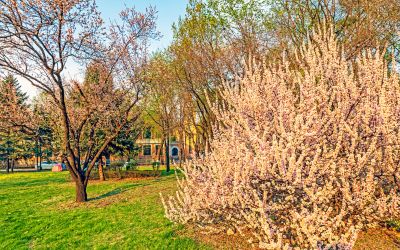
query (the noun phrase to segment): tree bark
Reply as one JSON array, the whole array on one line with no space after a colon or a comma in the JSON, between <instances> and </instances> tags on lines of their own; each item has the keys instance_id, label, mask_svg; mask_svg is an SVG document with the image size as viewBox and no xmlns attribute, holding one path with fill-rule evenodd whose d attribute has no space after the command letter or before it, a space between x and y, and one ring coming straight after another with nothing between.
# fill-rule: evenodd
<instances>
[{"instance_id":1,"label":"tree bark","mask_svg":"<svg viewBox=\"0 0 400 250\"><path fill-rule=\"evenodd\" d=\"M160 163L161 164L162 164L161 153L162 153L164 142L163 144L164 140L164 136L162 139L161 137L161 142L159 148L157 152L157 158Z\"/></svg>"},{"instance_id":2,"label":"tree bark","mask_svg":"<svg viewBox=\"0 0 400 250\"><path fill-rule=\"evenodd\" d=\"M9 173L10 169L10 161L8 157L7 159L7 163L6 172Z\"/></svg>"},{"instance_id":3,"label":"tree bark","mask_svg":"<svg viewBox=\"0 0 400 250\"><path fill-rule=\"evenodd\" d=\"M41 168L39 166L39 154L38 143L38 139L36 139L35 142L35 153L36 167L35 165L36 170L41 170Z\"/></svg>"},{"instance_id":4,"label":"tree bark","mask_svg":"<svg viewBox=\"0 0 400 250\"><path fill-rule=\"evenodd\" d=\"M87 200L87 195L86 186L82 181L78 180L75 181L76 185L76 202L86 202Z\"/></svg>"},{"instance_id":5,"label":"tree bark","mask_svg":"<svg viewBox=\"0 0 400 250\"><path fill-rule=\"evenodd\" d=\"M40 156L39 161L39 169L42 170L42 149L40 141L39 143L39 158Z\"/></svg>"},{"instance_id":6,"label":"tree bark","mask_svg":"<svg viewBox=\"0 0 400 250\"><path fill-rule=\"evenodd\" d=\"M101 156L98 167L98 170L100 181L104 181L105 179L103 168L103 161Z\"/></svg>"},{"instance_id":7,"label":"tree bark","mask_svg":"<svg viewBox=\"0 0 400 250\"><path fill-rule=\"evenodd\" d=\"M15 161L13 158L11 166L11 171L13 174L15 165Z\"/></svg>"},{"instance_id":8,"label":"tree bark","mask_svg":"<svg viewBox=\"0 0 400 250\"><path fill-rule=\"evenodd\" d=\"M117 164L115 168L118 178L118 179L122 179L122 176L120 170L120 168Z\"/></svg>"},{"instance_id":9,"label":"tree bark","mask_svg":"<svg viewBox=\"0 0 400 250\"><path fill-rule=\"evenodd\" d=\"M170 162L169 147L169 137L168 135L165 142L166 148L166 171L167 173L170 172Z\"/></svg>"}]
</instances>

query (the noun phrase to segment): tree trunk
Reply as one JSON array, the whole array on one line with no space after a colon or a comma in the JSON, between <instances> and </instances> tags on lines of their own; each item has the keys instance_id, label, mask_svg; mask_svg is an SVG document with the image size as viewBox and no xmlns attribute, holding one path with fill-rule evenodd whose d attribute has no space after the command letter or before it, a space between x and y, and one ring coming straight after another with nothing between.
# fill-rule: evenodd
<instances>
[{"instance_id":1,"label":"tree trunk","mask_svg":"<svg viewBox=\"0 0 400 250\"><path fill-rule=\"evenodd\" d=\"M161 154L162 152L164 143L162 142L164 142L164 138L161 138L161 142L159 148L157 152L157 158L160 164L162 164Z\"/></svg>"},{"instance_id":2,"label":"tree trunk","mask_svg":"<svg viewBox=\"0 0 400 250\"><path fill-rule=\"evenodd\" d=\"M183 147L181 143L181 150L178 152L180 153L179 160L179 168L183 167L182 166L183 156L184 155L183 151L185 150L184 145Z\"/></svg>"},{"instance_id":3,"label":"tree trunk","mask_svg":"<svg viewBox=\"0 0 400 250\"><path fill-rule=\"evenodd\" d=\"M13 158L11 166L11 171L13 174L15 165L15 161Z\"/></svg>"},{"instance_id":4,"label":"tree trunk","mask_svg":"<svg viewBox=\"0 0 400 250\"><path fill-rule=\"evenodd\" d=\"M41 170L41 167L39 165L39 156L37 153L36 158L36 168L37 170Z\"/></svg>"},{"instance_id":5,"label":"tree trunk","mask_svg":"<svg viewBox=\"0 0 400 250\"><path fill-rule=\"evenodd\" d=\"M39 158L40 156L39 161L39 169L42 170L42 149L40 141L39 143Z\"/></svg>"},{"instance_id":6,"label":"tree trunk","mask_svg":"<svg viewBox=\"0 0 400 250\"><path fill-rule=\"evenodd\" d=\"M77 180L75 181L76 185L76 202L86 202L87 200L87 196L86 185L79 180Z\"/></svg>"},{"instance_id":7,"label":"tree trunk","mask_svg":"<svg viewBox=\"0 0 400 250\"><path fill-rule=\"evenodd\" d=\"M36 166L36 170L41 170L39 167L39 157L38 159L39 155L38 142L36 139L35 144L35 150Z\"/></svg>"},{"instance_id":8,"label":"tree trunk","mask_svg":"<svg viewBox=\"0 0 400 250\"><path fill-rule=\"evenodd\" d=\"M168 135L165 142L166 150L166 171L167 173L170 172L170 162L169 147L169 137Z\"/></svg>"},{"instance_id":9,"label":"tree trunk","mask_svg":"<svg viewBox=\"0 0 400 250\"><path fill-rule=\"evenodd\" d=\"M100 181L104 181L105 179L103 168L103 165L102 156L99 162L98 169L98 170Z\"/></svg>"},{"instance_id":10,"label":"tree trunk","mask_svg":"<svg viewBox=\"0 0 400 250\"><path fill-rule=\"evenodd\" d=\"M10 169L10 161L8 157L7 159L7 163L6 172L9 173Z\"/></svg>"},{"instance_id":11,"label":"tree trunk","mask_svg":"<svg viewBox=\"0 0 400 250\"><path fill-rule=\"evenodd\" d=\"M117 164L115 168L118 178L118 179L122 179L122 176L120 170L120 168Z\"/></svg>"}]
</instances>

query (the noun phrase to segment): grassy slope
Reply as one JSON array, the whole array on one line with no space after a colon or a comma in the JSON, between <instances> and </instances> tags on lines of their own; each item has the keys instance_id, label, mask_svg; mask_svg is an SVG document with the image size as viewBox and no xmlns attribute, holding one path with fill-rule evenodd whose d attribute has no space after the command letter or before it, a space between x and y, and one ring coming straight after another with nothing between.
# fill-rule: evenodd
<instances>
[{"instance_id":1,"label":"grassy slope","mask_svg":"<svg viewBox=\"0 0 400 250\"><path fill-rule=\"evenodd\" d=\"M0 174L0 249L72 249L85 249L89 248L100 249L191 249L205 248L191 239L175 234L179 228L164 218L159 192L169 193L175 189L174 176L164 177L158 180L152 180L122 181L118 182L108 181L104 183L95 182L89 183L88 194L92 200L84 205L78 205L73 202L74 196L74 185L67 181L68 172L58 173L44 172L46 173L21 173L9 175Z\"/></svg>"}]
</instances>

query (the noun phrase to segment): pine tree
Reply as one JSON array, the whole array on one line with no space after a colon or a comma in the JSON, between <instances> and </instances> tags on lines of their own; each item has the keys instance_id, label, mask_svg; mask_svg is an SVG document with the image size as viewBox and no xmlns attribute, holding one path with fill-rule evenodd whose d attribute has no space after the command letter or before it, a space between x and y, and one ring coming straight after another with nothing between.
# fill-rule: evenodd
<instances>
[{"instance_id":1,"label":"pine tree","mask_svg":"<svg viewBox=\"0 0 400 250\"><path fill-rule=\"evenodd\" d=\"M26 120L26 112L29 108L28 102L28 95L22 91L21 86L17 79L13 75L9 75L0 82L0 104L1 108L0 113L0 160L5 161L7 171L8 173L11 168L12 172L16 161L23 158L28 158L32 155L29 141L25 135L18 126L23 123L22 121ZM19 119L23 117L25 119Z\"/></svg>"},{"instance_id":2,"label":"pine tree","mask_svg":"<svg viewBox=\"0 0 400 250\"><path fill-rule=\"evenodd\" d=\"M21 88L22 88L20 83L19 82L14 76L10 75L8 75L2 82L3 87L2 85L1 89L4 90L6 90L6 94L10 95L11 94L15 93L17 104L22 106L27 107L28 96L27 93L23 92Z\"/></svg>"}]
</instances>

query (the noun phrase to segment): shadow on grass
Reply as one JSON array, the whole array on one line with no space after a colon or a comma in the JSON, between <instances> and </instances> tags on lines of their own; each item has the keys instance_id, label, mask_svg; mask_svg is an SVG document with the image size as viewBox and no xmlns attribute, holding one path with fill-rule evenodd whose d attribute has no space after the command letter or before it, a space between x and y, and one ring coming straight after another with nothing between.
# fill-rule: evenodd
<instances>
[{"instance_id":1,"label":"shadow on grass","mask_svg":"<svg viewBox=\"0 0 400 250\"><path fill-rule=\"evenodd\" d=\"M99 200L116 195L123 193L129 190L134 188L141 187L149 185L149 184L140 183L137 183L133 184L129 184L122 187L119 187L113 190L103 194L97 197L93 198L89 198L88 201L94 201Z\"/></svg>"},{"instance_id":2,"label":"shadow on grass","mask_svg":"<svg viewBox=\"0 0 400 250\"><path fill-rule=\"evenodd\" d=\"M162 177L166 176L175 175L175 172L179 173L177 174L179 175L181 171L173 169L172 169L168 172L165 171L167 170L163 170L161 171L161 175Z\"/></svg>"}]
</instances>

